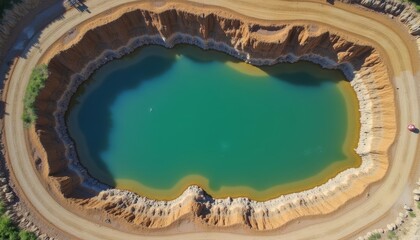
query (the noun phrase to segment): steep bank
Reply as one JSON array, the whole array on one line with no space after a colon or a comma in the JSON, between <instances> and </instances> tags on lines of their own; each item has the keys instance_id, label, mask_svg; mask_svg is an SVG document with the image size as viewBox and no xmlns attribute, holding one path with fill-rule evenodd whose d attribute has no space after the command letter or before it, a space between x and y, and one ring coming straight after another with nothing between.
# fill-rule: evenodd
<instances>
[{"instance_id":1,"label":"steep bank","mask_svg":"<svg viewBox=\"0 0 420 240\"><path fill-rule=\"evenodd\" d=\"M198 188L192 187L176 200L168 203L146 200L133 194L115 190L100 193L98 197L86 200L76 200L92 211L102 206L110 213L123 216L124 219L142 226L155 227L165 227L181 216L193 213L194 218L215 225L227 226L238 224L245 224L256 229L271 229L276 228L300 216L307 216L328 213L336 209L350 199L362 193L368 184L382 178L388 166L387 150L395 135L395 117L392 91L385 66L376 50L367 44L319 26L299 23L294 24L270 25L253 24L248 21L236 19L221 12L214 14L197 9L187 11L171 10L155 13L127 8L121 8L103 19L86 23L86 30L96 25L101 25L106 21L107 25L99 26L85 34L81 27L63 38L64 45L58 43L51 48L52 53L63 50L49 61L51 74L46 87L38 99L39 117L36 127L36 134L33 132L37 154L42 160L45 175L51 175L57 182L64 194L68 196L80 195L79 183L83 180L84 185L92 186L92 181L82 169L76 172L80 177L75 179L68 169L69 161L62 153L67 152L69 156L74 157L62 143L62 139L66 140L62 122L62 114L67 105L66 101L79 83L101 64L115 57L120 56L143 44L161 44L169 47L176 43L190 43L206 48L214 48L256 64L269 64L279 61L295 61L300 58L317 62L326 67L336 67L342 69L351 80L360 100L362 129L358 152L364 158L361 169L346 171L324 185L306 192L284 196L268 202L258 203L244 199L214 200L207 196ZM72 168L77 170L77 162L70 161ZM36 141L37 134L41 145ZM55 118L51 112L56 112Z\"/></svg>"}]
</instances>

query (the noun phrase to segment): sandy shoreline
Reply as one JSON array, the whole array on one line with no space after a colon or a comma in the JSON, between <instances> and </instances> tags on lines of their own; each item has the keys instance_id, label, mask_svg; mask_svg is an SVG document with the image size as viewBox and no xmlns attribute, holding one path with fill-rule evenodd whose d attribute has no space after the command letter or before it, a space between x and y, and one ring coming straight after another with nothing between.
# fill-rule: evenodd
<instances>
[{"instance_id":1,"label":"sandy shoreline","mask_svg":"<svg viewBox=\"0 0 420 240\"><path fill-rule=\"evenodd\" d=\"M402 66L399 65L397 63L395 66L396 69L395 69L389 72L393 72L391 73L396 74L397 71L394 70L398 70L397 68ZM412 90L415 93L415 88L410 88L411 91L410 96L412 96ZM408 75L403 75L404 78L410 78L410 76ZM399 153L397 152L393 155L399 155ZM365 91L365 89L361 88L361 91ZM374 79L370 80L373 82L376 80ZM366 79L366 77L365 75L361 77L365 77L363 78ZM404 89L404 87L400 87L400 89ZM297 236L304 236L302 235L294 235ZM408 152L404 154L407 156ZM123 234L119 235L121 236L125 235ZM409 145L406 141L405 144L407 144ZM414 94L414 96L418 96L415 94ZM408 65L403 65L403 66L407 66ZM366 201L369 202L373 202L371 201ZM410 154L412 154L412 150L411 152ZM404 160L402 161L406 161L408 160ZM128 235L125 237L129 237ZM402 67L403 70L404 67ZM366 120L369 121L369 119ZM354 212L353 215L355 214ZM403 59L405 59L404 57ZM406 118L405 120L407 120ZM409 155L411 156L413 155ZM409 159L411 159L410 157ZM107 236L109 236L108 234ZM213 236L215 236L214 234ZM6 132L7 134L7 131Z\"/></svg>"}]
</instances>

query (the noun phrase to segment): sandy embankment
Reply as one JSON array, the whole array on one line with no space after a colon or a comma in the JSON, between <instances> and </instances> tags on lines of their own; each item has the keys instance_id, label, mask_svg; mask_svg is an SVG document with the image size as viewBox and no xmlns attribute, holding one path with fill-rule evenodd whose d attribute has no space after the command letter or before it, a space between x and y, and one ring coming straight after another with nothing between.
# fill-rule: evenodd
<instances>
[{"instance_id":1,"label":"sandy embankment","mask_svg":"<svg viewBox=\"0 0 420 240\"><path fill-rule=\"evenodd\" d=\"M63 37L45 53L42 62L49 62L50 77L38 100L39 116L35 131L30 132L33 145L36 151L35 157L42 160L43 174L58 198L63 200L67 197L81 196L91 189L97 191L107 188L88 176L83 168L79 165L71 142L66 133L63 117L69 98L79 84L99 66L112 59L124 55L143 44L158 44L170 47L178 43L190 43L206 49L217 49L256 65L286 61L293 62L301 59L316 62L324 67L341 69L351 81L360 102L361 118L361 134L357 151L363 160L361 168L347 170L320 187L264 202L256 202L242 198L234 199L214 200L197 187L190 187L178 199L168 202L147 200L129 192L117 190L106 190L91 198L86 199L70 198L65 199L70 205L81 204L85 212L106 213L115 222L151 228L160 228L168 226L176 220L185 218L214 226L229 226L242 225L257 229L276 229L295 219L305 216L321 215L331 213L350 200L362 194L368 185L381 179L385 174L388 167L387 151L395 136L395 107L393 101L393 92L386 67L377 50L368 43L318 24L309 24L302 22L268 24L261 21L250 21L244 17L231 15L219 10L212 11L178 5L175 11L169 6L156 12L137 10L137 3L118 8L115 12L88 21Z\"/></svg>"}]
</instances>

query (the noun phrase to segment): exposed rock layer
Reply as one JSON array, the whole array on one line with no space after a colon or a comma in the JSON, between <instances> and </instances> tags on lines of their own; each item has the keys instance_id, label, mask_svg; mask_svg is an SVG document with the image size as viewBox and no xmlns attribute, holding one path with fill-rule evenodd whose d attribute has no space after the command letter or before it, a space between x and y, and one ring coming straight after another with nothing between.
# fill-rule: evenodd
<instances>
[{"instance_id":1,"label":"exposed rock layer","mask_svg":"<svg viewBox=\"0 0 420 240\"><path fill-rule=\"evenodd\" d=\"M406 1L396 0L339 0L342 2L360 5L369 9L396 17L409 28L410 33L415 36L420 36L420 17L416 10L415 5Z\"/></svg>"},{"instance_id":2,"label":"exposed rock layer","mask_svg":"<svg viewBox=\"0 0 420 240\"><path fill-rule=\"evenodd\" d=\"M388 160L387 151L395 136L395 107L393 101L393 93L386 68L378 52L373 47L332 30L328 30L321 26L295 23L265 25L235 18L222 12L216 14L197 9L193 11L169 10L157 13L127 7L115 12L112 16L103 16L107 24L90 29L95 23L86 23L86 28L81 27L63 37L59 43L52 47L52 51L61 51L49 60L50 77L36 102L39 116L31 136L35 157L42 159L44 175L52 179L51 187L58 197L68 197L70 203L82 204L84 211L107 213L115 221L132 223L137 226L152 228L166 227L177 220L185 218L217 226L232 226L241 225L256 229L274 229L300 217L331 213L348 201L364 192L368 185L381 179L388 168ZM205 194L200 188L193 186L188 189L178 198L170 202L149 200L129 192L114 189L101 191L106 187L88 176L85 170L79 165L74 153L74 148L65 130L63 115L71 95L79 83L86 78L99 66L112 59L123 55L143 44L159 44L170 47L177 43L189 43L205 48L217 49L254 64L271 64L281 61L293 62L302 59L313 61L329 68L340 68L350 80L360 101L361 121L360 141L357 151L363 160L361 168L347 170L325 184L310 190L284 196L265 202L256 202L244 198L216 200ZM93 193L98 193L92 198L71 198Z\"/></svg>"}]
</instances>

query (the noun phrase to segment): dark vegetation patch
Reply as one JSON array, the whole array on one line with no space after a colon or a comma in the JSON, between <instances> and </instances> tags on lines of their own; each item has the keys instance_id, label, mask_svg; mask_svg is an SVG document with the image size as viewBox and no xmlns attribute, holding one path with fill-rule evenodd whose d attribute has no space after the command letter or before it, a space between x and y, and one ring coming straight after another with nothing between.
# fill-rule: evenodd
<instances>
[{"instance_id":1,"label":"dark vegetation patch","mask_svg":"<svg viewBox=\"0 0 420 240\"><path fill-rule=\"evenodd\" d=\"M9 217L5 215L5 208L4 203L0 201L0 239L17 240L36 240L37 238L33 233L23 230L20 229L14 225Z\"/></svg>"},{"instance_id":2,"label":"dark vegetation patch","mask_svg":"<svg viewBox=\"0 0 420 240\"><path fill-rule=\"evenodd\" d=\"M28 126L36 121L37 117L35 106L35 100L38 95L40 90L45 87L45 82L48 77L48 72L47 65L39 65L33 69L30 78L26 91L24 98L24 108L22 118L26 126Z\"/></svg>"},{"instance_id":3,"label":"dark vegetation patch","mask_svg":"<svg viewBox=\"0 0 420 240\"><path fill-rule=\"evenodd\" d=\"M22 0L0 0L0 20L2 19L4 14L5 10L10 9L11 9L14 4L22 2Z\"/></svg>"}]
</instances>

